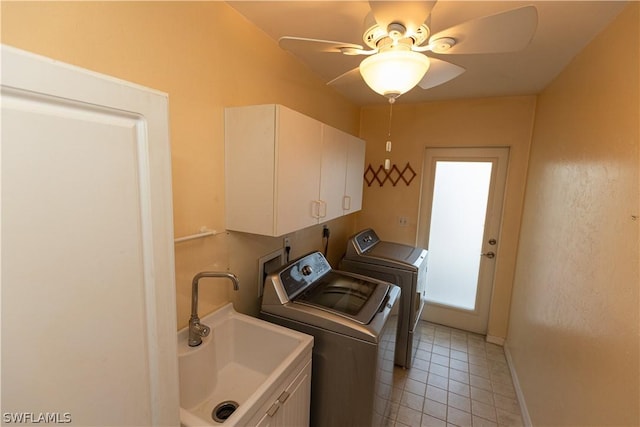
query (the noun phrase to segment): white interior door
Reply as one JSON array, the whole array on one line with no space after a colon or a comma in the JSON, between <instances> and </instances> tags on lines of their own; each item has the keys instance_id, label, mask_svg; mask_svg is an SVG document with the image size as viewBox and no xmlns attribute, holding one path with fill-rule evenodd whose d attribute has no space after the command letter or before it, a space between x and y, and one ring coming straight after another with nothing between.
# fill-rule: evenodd
<instances>
[{"instance_id":1,"label":"white interior door","mask_svg":"<svg viewBox=\"0 0 640 427\"><path fill-rule=\"evenodd\" d=\"M2 352L1 356L3 422L66 422L76 425L178 425L179 419L171 185L166 95L3 46L2 57L1 204Z\"/></svg>"},{"instance_id":2,"label":"white interior door","mask_svg":"<svg viewBox=\"0 0 640 427\"><path fill-rule=\"evenodd\" d=\"M445 325L478 333L486 333L495 266L495 259L499 242L500 227L508 158L508 148L427 148L425 152L418 244L429 249L426 280L426 291L427 305L423 313L423 319Z\"/></svg>"}]
</instances>

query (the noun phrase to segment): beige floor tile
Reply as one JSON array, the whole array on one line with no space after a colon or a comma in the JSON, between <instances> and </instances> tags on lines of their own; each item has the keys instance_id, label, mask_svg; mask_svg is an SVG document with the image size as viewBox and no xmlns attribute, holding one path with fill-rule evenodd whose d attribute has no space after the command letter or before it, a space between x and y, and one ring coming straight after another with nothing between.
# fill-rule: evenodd
<instances>
[{"instance_id":1,"label":"beige floor tile","mask_svg":"<svg viewBox=\"0 0 640 427\"><path fill-rule=\"evenodd\" d=\"M446 390L448 390L448 378L432 373L430 373L428 379L427 384Z\"/></svg>"},{"instance_id":2,"label":"beige floor tile","mask_svg":"<svg viewBox=\"0 0 640 427\"><path fill-rule=\"evenodd\" d=\"M404 406L400 405L396 419L396 421L411 427L421 425L421 420L422 414L421 410L417 410Z\"/></svg>"},{"instance_id":3,"label":"beige floor tile","mask_svg":"<svg viewBox=\"0 0 640 427\"><path fill-rule=\"evenodd\" d=\"M478 365L474 364L469 364L469 372L474 375L489 379L491 377L489 369L487 366Z\"/></svg>"},{"instance_id":4,"label":"beige floor tile","mask_svg":"<svg viewBox=\"0 0 640 427\"><path fill-rule=\"evenodd\" d=\"M497 421L496 414L496 408L492 405L473 400L472 403L472 414L485 419L495 422Z\"/></svg>"},{"instance_id":5,"label":"beige floor tile","mask_svg":"<svg viewBox=\"0 0 640 427\"><path fill-rule=\"evenodd\" d=\"M471 386L470 388L472 400L476 400L482 403L485 403L490 405L494 405L494 399L492 391L485 390L475 387Z\"/></svg>"},{"instance_id":6,"label":"beige floor tile","mask_svg":"<svg viewBox=\"0 0 640 427\"><path fill-rule=\"evenodd\" d=\"M447 399L448 393L446 390L433 386L428 385L425 396L426 398L442 403L447 404Z\"/></svg>"},{"instance_id":7,"label":"beige floor tile","mask_svg":"<svg viewBox=\"0 0 640 427\"><path fill-rule=\"evenodd\" d=\"M429 399L425 399L423 409L423 413L443 420L446 420L447 411L447 407L446 403L442 403Z\"/></svg>"},{"instance_id":8,"label":"beige floor tile","mask_svg":"<svg viewBox=\"0 0 640 427\"><path fill-rule=\"evenodd\" d=\"M421 427L446 427L447 425L446 421L428 415L424 415L423 414Z\"/></svg>"},{"instance_id":9,"label":"beige floor tile","mask_svg":"<svg viewBox=\"0 0 640 427\"><path fill-rule=\"evenodd\" d=\"M449 385L448 389L449 391L462 396L466 397L470 397L470 386L467 384L456 381L455 380L449 379Z\"/></svg>"},{"instance_id":10,"label":"beige floor tile","mask_svg":"<svg viewBox=\"0 0 640 427\"><path fill-rule=\"evenodd\" d=\"M412 366L410 367L417 369L425 371L428 371L430 364L430 362L426 360L418 359L414 358L412 362Z\"/></svg>"},{"instance_id":11,"label":"beige floor tile","mask_svg":"<svg viewBox=\"0 0 640 427\"><path fill-rule=\"evenodd\" d=\"M412 367L409 371L408 378L411 379L421 382L426 383L427 381L428 376L429 372L419 369Z\"/></svg>"},{"instance_id":12,"label":"beige floor tile","mask_svg":"<svg viewBox=\"0 0 640 427\"><path fill-rule=\"evenodd\" d=\"M503 427L518 427L524 425L509 368L502 347L486 342L483 336L423 322L417 336L419 341L411 369L387 366L385 380L392 389L385 427Z\"/></svg>"},{"instance_id":13,"label":"beige floor tile","mask_svg":"<svg viewBox=\"0 0 640 427\"><path fill-rule=\"evenodd\" d=\"M449 368L446 366L441 365L434 363L432 363L429 367L429 372L433 374L438 375L442 377L447 378L449 377Z\"/></svg>"},{"instance_id":14,"label":"beige floor tile","mask_svg":"<svg viewBox=\"0 0 640 427\"><path fill-rule=\"evenodd\" d=\"M424 402L424 395L420 395L411 393L407 391L404 391L400 403L401 406L406 406L410 408L415 410L422 411L423 406Z\"/></svg>"},{"instance_id":15,"label":"beige floor tile","mask_svg":"<svg viewBox=\"0 0 640 427\"><path fill-rule=\"evenodd\" d=\"M499 425L496 423L474 415L472 415L472 417L473 427L496 427Z\"/></svg>"},{"instance_id":16,"label":"beige floor tile","mask_svg":"<svg viewBox=\"0 0 640 427\"><path fill-rule=\"evenodd\" d=\"M443 347L438 345L434 345L433 348L432 353L435 354L442 355L446 357L449 357L450 355L450 349L447 347Z\"/></svg>"},{"instance_id":17,"label":"beige floor tile","mask_svg":"<svg viewBox=\"0 0 640 427\"><path fill-rule=\"evenodd\" d=\"M451 392L448 392L448 406L470 413L471 413L471 400L467 397L461 396Z\"/></svg>"},{"instance_id":18,"label":"beige floor tile","mask_svg":"<svg viewBox=\"0 0 640 427\"><path fill-rule=\"evenodd\" d=\"M520 413L520 409L518 401L516 399L507 397L498 394L494 394L494 404L496 408L504 410L508 412L515 413Z\"/></svg>"},{"instance_id":19,"label":"beige floor tile","mask_svg":"<svg viewBox=\"0 0 640 427\"><path fill-rule=\"evenodd\" d=\"M454 369L467 372L469 371L469 365L467 362L455 359L450 359L450 363L449 366Z\"/></svg>"},{"instance_id":20,"label":"beige floor tile","mask_svg":"<svg viewBox=\"0 0 640 427\"><path fill-rule=\"evenodd\" d=\"M521 415L508 412L500 409L496 409L496 413L499 426L519 427L523 426L523 422L521 416Z\"/></svg>"},{"instance_id":21,"label":"beige floor tile","mask_svg":"<svg viewBox=\"0 0 640 427\"><path fill-rule=\"evenodd\" d=\"M407 379L404 389L412 393L417 394L424 396L425 394L426 388L426 384L415 380L409 379Z\"/></svg>"},{"instance_id":22,"label":"beige floor tile","mask_svg":"<svg viewBox=\"0 0 640 427\"><path fill-rule=\"evenodd\" d=\"M465 384L469 384L470 383L469 374L468 372L462 371L457 370L453 368L449 370L449 378L450 380L454 380Z\"/></svg>"},{"instance_id":23,"label":"beige floor tile","mask_svg":"<svg viewBox=\"0 0 640 427\"><path fill-rule=\"evenodd\" d=\"M444 356L437 354L432 354L431 361L432 365L434 363L444 366L448 367L450 363L450 360L448 356Z\"/></svg>"},{"instance_id":24,"label":"beige floor tile","mask_svg":"<svg viewBox=\"0 0 640 427\"><path fill-rule=\"evenodd\" d=\"M472 421L471 414L449 406L447 412L447 422L456 426L463 427L469 427L472 425Z\"/></svg>"}]
</instances>

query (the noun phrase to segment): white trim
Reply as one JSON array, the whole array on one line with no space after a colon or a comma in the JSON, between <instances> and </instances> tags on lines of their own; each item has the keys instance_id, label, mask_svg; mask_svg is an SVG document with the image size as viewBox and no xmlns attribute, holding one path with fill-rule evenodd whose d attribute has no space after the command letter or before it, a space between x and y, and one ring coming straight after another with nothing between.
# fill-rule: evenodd
<instances>
[{"instance_id":1,"label":"white trim","mask_svg":"<svg viewBox=\"0 0 640 427\"><path fill-rule=\"evenodd\" d=\"M505 344L505 339L506 338L487 335L486 338L486 342L487 342L501 346L504 346Z\"/></svg>"},{"instance_id":2,"label":"white trim","mask_svg":"<svg viewBox=\"0 0 640 427\"><path fill-rule=\"evenodd\" d=\"M174 243L179 243L204 237L213 236L220 234L218 231L214 230L210 230L205 227L201 227L200 232L196 234L186 236L174 239Z\"/></svg>"},{"instance_id":3,"label":"white trim","mask_svg":"<svg viewBox=\"0 0 640 427\"><path fill-rule=\"evenodd\" d=\"M523 421L525 427L533 427L533 424L531 420L525 400L523 392L520 386L518 377L508 345L509 344L505 342L503 347L508 366L510 371L513 383L519 404Z\"/></svg>"},{"instance_id":4,"label":"white trim","mask_svg":"<svg viewBox=\"0 0 640 427\"><path fill-rule=\"evenodd\" d=\"M492 238L499 239L504 209L504 197L509 161L509 146L496 146L494 147L426 147L423 156L423 165L421 197L418 215L420 219L417 231L417 246L427 248L429 244L436 169L438 161L481 162L489 162L493 164L487 197L486 216L482 240L488 241ZM497 263L486 258L479 263L474 310L462 310L453 308L446 304L440 306L429 303L423 314L424 320L484 335L487 331ZM495 247L483 245L483 251L492 250L497 251L497 258L501 256L499 246ZM434 261L430 256L430 262Z\"/></svg>"}]
</instances>

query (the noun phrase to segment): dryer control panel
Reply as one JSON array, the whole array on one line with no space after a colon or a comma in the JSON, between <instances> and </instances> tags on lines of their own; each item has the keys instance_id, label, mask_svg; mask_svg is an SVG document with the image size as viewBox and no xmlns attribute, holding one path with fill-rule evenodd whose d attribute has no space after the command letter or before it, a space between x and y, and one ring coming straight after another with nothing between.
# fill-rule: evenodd
<instances>
[{"instance_id":1,"label":"dryer control panel","mask_svg":"<svg viewBox=\"0 0 640 427\"><path fill-rule=\"evenodd\" d=\"M367 251L377 244L380 240L379 238L373 229L366 229L357 234L353 239L357 247L359 253L363 253Z\"/></svg>"}]
</instances>

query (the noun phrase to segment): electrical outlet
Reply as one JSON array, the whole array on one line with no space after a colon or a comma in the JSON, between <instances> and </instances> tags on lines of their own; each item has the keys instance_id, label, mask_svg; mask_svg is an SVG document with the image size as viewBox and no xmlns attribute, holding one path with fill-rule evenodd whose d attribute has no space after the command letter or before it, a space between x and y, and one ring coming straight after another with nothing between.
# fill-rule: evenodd
<instances>
[{"instance_id":1,"label":"electrical outlet","mask_svg":"<svg viewBox=\"0 0 640 427\"><path fill-rule=\"evenodd\" d=\"M289 237L284 237L283 241L283 245L285 248L288 247L290 248L291 246Z\"/></svg>"},{"instance_id":2,"label":"electrical outlet","mask_svg":"<svg viewBox=\"0 0 640 427\"><path fill-rule=\"evenodd\" d=\"M398 222L399 226L408 226L408 218L405 216L401 216L399 217L398 218Z\"/></svg>"}]
</instances>

